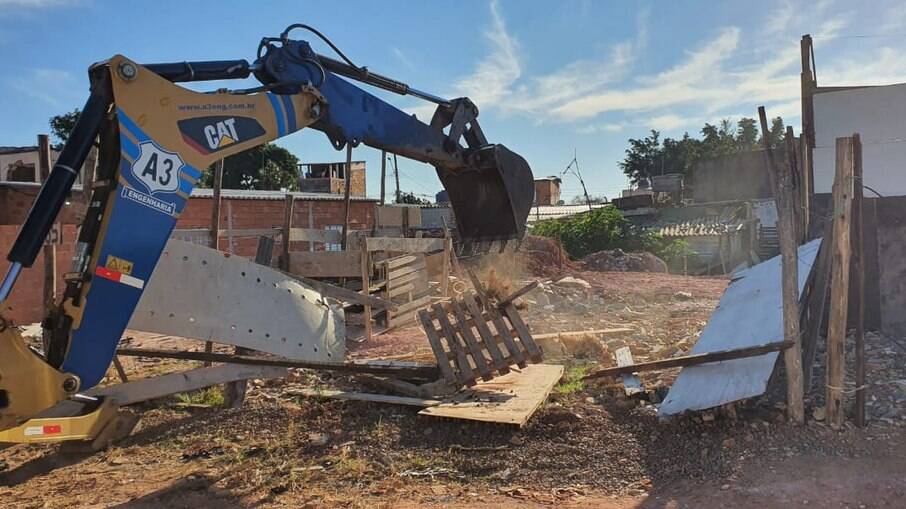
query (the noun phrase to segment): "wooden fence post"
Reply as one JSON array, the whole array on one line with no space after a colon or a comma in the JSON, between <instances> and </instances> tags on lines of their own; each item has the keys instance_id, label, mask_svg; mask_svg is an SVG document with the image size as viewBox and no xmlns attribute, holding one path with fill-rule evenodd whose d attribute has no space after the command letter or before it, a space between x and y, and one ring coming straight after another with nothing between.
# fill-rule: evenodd
<instances>
[{"instance_id":1,"label":"wooden fence post","mask_svg":"<svg viewBox=\"0 0 906 509\"><path fill-rule=\"evenodd\" d=\"M778 211L778 234L781 248L782 274L783 327L785 340L793 342L793 346L784 351L784 361L787 379L787 410L789 419L798 424L804 423L804 393L801 348L798 273L798 251L797 230L795 222L792 176L789 166L784 171L774 162L765 110L763 106L758 109L764 143L765 154Z\"/></svg>"},{"instance_id":2,"label":"wooden fence post","mask_svg":"<svg viewBox=\"0 0 906 509\"><path fill-rule=\"evenodd\" d=\"M57 235L62 235L62 227L55 226L48 237L44 240L43 253L44 262L43 301L44 314L50 312L54 307L56 295L56 242L59 240L54 238L53 230L57 230ZM37 135L39 175L42 182L46 182L51 171L51 155L48 135L44 134ZM51 330L43 329L43 339L45 348L49 345Z\"/></svg>"},{"instance_id":3,"label":"wooden fence post","mask_svg":"<svg viewBox=\"0 0 906 509\"><path fill-rule=\"evenodd\" d=\"M224 160L222 159L215 163L214 170L212 190L212 214L209 246L215 250L219 249L220 220L221 210L221 197ZM205 352L210 353L214 350L212 341L205 341ZM211 366L210 362L206 361L203 366Z\"/></svg>"},{"instance_id":4,"label":"wooden fence post","mask_svg":"<svg viewBox=\"0 0 906 509\"><path fill-rule=\"evenodd\" d=\"M853 138L836 138L836 175L833 187L833 234L830 307L828 321L827 348L827 381L826 416L828 424L834 429L842 427L844 420L843 400L845 342L846 336L849 287L851 245L851 220L853 189Z\"/></svg>"},{"instance_id":5,"label":"wooden fence post","mask_svg":"<svg viewBox=\"0 0 906 509\"><path fill-rule=\"evenodd\" d=\"M280 268L289 273L290 267L290 234L292 226L293 211L294 205L294 195L290 193L285 194L284 215L281 238L282 242L282 253L280 261Z\"/></svg>"},{"instance_id":6,"label":"wooden fence post","mask_svg":"<svg viewBox=\"0 0 906 509\"><path fill-rule=\"evenodd\" d=\"M360 258L362 281L362 294L366 297L370 295L370 281L371 267L370 256L367 245L367 239L363 238L360 243L361 253L361 260ZM373 332L372 315L372 307L365 303L364 308L365 340L371 340Z\"/></svg>"},{"instance_id":7,"label":"wooden fence post","mask_svg":"<svg viewBox=\"0 0 906 509\"><path fill-rule=\"evenodd\" d=\"M346 164L345 175L344 202L344 220L341 237L341 250L345 251L347 247L347 238L349 226L350 212L350 193L351 179L352 145L347 141Z\"/></svg>"},{"instance_id":8,"label":"wooden fence post","mask_svg":"<svg viewBox=\"0 0 906 509\"><path fill-rule=\"evenodd\" d=\"M853 193L852 216L852 264L853 290L850 296L856 300L855 335L855 419L856 425L861 427L865 425L865 360L864 341L865 285L863 239L863 213L862 148L859 134L853 134L852 138L853 150Z\"/></svg>"}]
</instances>

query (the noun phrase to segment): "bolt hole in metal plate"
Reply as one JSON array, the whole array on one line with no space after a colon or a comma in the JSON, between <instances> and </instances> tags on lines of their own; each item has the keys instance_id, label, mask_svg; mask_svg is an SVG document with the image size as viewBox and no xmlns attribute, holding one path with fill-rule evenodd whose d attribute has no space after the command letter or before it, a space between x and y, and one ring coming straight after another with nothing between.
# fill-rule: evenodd
<instances>
[{"instance_id":1,"label":"bolt hole in metal plate","mask_svg":"<svg viewBox=\"0 0 906 509\"><path fill-rule=\"evenodd\" d=\"M203 246L171 239L166 246L128 327L132 329L210 341L244 347L293 359L318 361L341 360L345 357L345 321L342 309L336 302L274 270L238 256L228 256Z\"/></svg>"}]
</instances>

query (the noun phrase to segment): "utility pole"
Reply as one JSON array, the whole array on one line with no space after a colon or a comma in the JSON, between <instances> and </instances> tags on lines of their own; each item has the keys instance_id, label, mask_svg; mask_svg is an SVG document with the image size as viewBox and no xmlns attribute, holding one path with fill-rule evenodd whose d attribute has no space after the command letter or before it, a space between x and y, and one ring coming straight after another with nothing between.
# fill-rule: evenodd
<instances>
[{"instance_id":1,"label":"utility pole","mask_svg":"<svg viewBox=\"0 0 906 509\"><path fill-rule=\"evenodd\" d=\"M400 199L400 191L399 176L397 156L395 153L393 156L394 165L395 181L396 188L395 199L396 203L399 203Z\"/></svg>"},{"instance_id":2,"label":"utility pole","mask_svg":"<svg viewBox=\"0 0 906 509\"><path fill-rule=\"evenodd\" d=\"M381 206L385 205L385 190L386 168L387 156L386 151L382 151L381 179L380 190L380 204Z\"/></svg>"},{"instance_id":3,"label":"utility pole","mask_svg":"<svg viewBox=\"0 0 906 509\"><path fill-rule=\"evenodd\" d=\"M569 173L577 177L583 189L584 196L588 207L590 212L592 209L591 202L583 179L579 170L579 163L578 163L575 150L574 151L574 157L567 166L562 173L563 176Z\"/></svg>"}]
</instances>

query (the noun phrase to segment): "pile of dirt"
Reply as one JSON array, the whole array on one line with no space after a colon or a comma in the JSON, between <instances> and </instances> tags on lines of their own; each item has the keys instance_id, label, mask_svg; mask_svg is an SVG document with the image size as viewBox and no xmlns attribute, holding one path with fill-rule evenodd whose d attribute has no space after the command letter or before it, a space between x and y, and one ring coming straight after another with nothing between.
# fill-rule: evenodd
<instances>
[{"instance_id":1,"label":"pile of dirt","mask_svg":"<svg viewBox=\"0 0 906 509\"><path fill-rule=\"evenodd\" d=\"M640 272L653 272L664 273L668 272L666 263L660 258L649 252L638 252L628 253L618 249L595 252L580 260L586 270L601 271Z\"/></svg>"},{"instance_id":2,"label":"pile of dirt","mask_svg":"<svg viewBox=\"0 0 906 509\"><path fill-rule=\"evenodd\" d=\"M574 261L570 260L569 256L558 241L545 237L528 235L523 238L520 251L524 254L528 270L536 277L554 277L564 272L577 270L578 266Z\"/></svg>"}]
</instances>

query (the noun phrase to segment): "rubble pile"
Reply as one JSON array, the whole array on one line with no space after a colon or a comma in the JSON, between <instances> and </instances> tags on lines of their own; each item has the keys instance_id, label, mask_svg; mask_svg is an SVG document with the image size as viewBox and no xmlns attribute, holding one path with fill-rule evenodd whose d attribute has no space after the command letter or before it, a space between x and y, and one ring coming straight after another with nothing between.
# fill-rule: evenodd
<instances>
[{"instance_id":1,"label":"rubble pile","mask_svg":"<svg viewBox=\"0 0 906 509\"><path fill-rule=\"evenodd\" d=\"M605 271L659 272L664 273L668 272L667 265L663 260L651 253L647 252L643 252L627 253L620 249L614 249L601 251L588 255L581 260L586 270Z\"/></svg>"},{"instance_id":2,"label":"rubble pile","mask_svg":"<svg viewBox=\"0 0 906 509\"><path fill-rule=\"evenodd\" d=\"M579 268L577 264L573 262L558 241L545 237L526 235L520 247L520 252L524 254L527 267L530 273L537 277L555 277L565 271L573 271Z\"/></svg>"}]
</instances>

